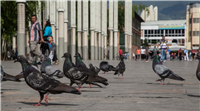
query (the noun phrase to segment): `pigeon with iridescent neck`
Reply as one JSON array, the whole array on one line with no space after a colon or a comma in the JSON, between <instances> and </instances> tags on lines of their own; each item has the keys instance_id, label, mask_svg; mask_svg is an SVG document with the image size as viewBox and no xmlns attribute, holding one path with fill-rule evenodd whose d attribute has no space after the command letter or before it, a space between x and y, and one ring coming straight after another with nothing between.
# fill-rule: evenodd
<instances>
[{"instance_id":1,"label":"pigeon with iridescent neck","mask_svg":"<svg viewBox=\"0 0 200 111\"><path fill-rule=\"evenodd\" d=\"M30 65L25 57L21 55L20 54L14 62L20 62L22 66L23 73L25 81L29 87L30 87L35 90L39 92L40 96L40 100L39 103L34 105L35 106L39 106L41 105L41 101L44 99L46 103L47 105L48 103L48 96L50 93L53 94L69 93L76 94L81 94L78 90L63 83L62 83L59 81L48 76L48 75L41 73L41 72ZM45 100L44 97L44 95L47 94L45 97Z\"/></svg>"},{"instance_id":2,"label":"pigeon with iridescent neck","mask_svg":"<svg viewBox=\"0 0 200 111\"><path fill-rule=\"evenodd\" d=\"M158 81L162 81L164 82L160 85L165 85L164 81L166 77L167 78L177 80L183 81L186 80L176 74L172 71L162 64L163 63L159 60L159 56L156 54L153 60L152 65L153 71L159 76L160 76L161 79L155 80Z\"/></svg>"}]
</instances>

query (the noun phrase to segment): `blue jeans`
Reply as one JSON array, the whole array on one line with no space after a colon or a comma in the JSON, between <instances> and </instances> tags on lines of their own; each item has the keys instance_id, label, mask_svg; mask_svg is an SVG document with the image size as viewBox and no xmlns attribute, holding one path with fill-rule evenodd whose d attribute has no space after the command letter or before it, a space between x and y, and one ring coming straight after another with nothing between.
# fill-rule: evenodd
<instances>
[{"instance_id":1,"label":"blue jeans","mask_svg":"<svg viewBox=\"0 0 200 111\"><path fill-rule=\"evenodd\" d=\"M167 60L166 53L166 49L161 49L161 61Z\"/></svg>"}]
</instances>

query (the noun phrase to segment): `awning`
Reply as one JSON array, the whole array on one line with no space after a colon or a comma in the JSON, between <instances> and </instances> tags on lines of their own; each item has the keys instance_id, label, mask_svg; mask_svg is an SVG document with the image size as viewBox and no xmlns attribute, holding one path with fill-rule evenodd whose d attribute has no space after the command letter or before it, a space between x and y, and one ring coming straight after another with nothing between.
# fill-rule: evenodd
<instances>
[{"instance_id":1,"label":"awning","mask_svg":"<svg viewBox=\"0 0 200 111\"><path fill-rule=\"evenodd\" d=\"M192 53L198 53L198 50L192 50Z\"/></svg>"}]
</instances>

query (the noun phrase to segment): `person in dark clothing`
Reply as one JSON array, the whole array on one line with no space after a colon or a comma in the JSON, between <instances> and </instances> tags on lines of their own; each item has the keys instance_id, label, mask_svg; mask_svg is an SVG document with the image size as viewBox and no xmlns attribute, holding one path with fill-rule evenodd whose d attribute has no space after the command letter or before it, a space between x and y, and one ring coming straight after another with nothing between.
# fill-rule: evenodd
<instances>
[{"instance_id":1,"label":"person in dark clothing","mask_svg":"<svg viewBox=\"0 0 200 111\"><path fill-rule=\"evenodd\" d=\"M53 61L55 61L55 65L58 65L59 64L56 53L56 45L53 41L53 37L51 36L48 37L48 42L46 41L43 42L49 46L49 48L50 52L49 57L51 59L51 63Z\"/></svg>"},{"instance_id":2,"label":"person in dark clothing","mask_svg":"<svg viewBox=\"0 0 200 111\"><path fill-rule=\"evenodd\" d=\"M183 52L181 48L178 50L179 61L180 60L181 62L182 58L182 54Z\"/></svg>"}]
</instances>

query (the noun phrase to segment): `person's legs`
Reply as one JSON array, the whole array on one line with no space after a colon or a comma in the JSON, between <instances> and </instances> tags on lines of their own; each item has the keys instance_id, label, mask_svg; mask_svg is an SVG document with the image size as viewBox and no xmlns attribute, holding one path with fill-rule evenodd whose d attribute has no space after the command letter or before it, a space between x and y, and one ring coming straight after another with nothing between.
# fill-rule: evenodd
<instances>
[{"instance_id":1,"label":"person's legs","mask_svg":"<svg viewBox=\"0 0 200 111\"><path fill-rule=\"evenodd\" d=\"M164 53L164 49L161 49L161 61L164 61L164 56L165 58Z\"/></svg>"},{"instance_id":2,"label":"person's legs","mask_svg":"<svg viewBox=\"0 0 200 111\"><path fill-rule=\"evenodd\" d=\"M186 60L189 61L188 54L187 52L186 55Z\"/></svg>"},{"instance_id":3,"label":"person's legs","mask_svg":"<svg viewBox=\"0 0 200 111\"><path fill-rule=\"evenodd\" d=\"M148 57L150 56L146 55L146 61L148 61Z\"/></svg>"},{"instance_id":4,"label":"person's legs","mask_svg":"<svg viewBox=\"0 0 200 111\"><path fill-rule=\"evenodd\" d=\"M41 46L42 50L42 54L45 55L45 53L48 48L48 44L44 44L44 42Z\"/></svg>"},{"instance_id":5,"label":"person's legs","mask_svg":"<svg viewBox=\"0 0 200 111\"><path fill-rule=\"evenodd\" d=\"M43 60L44 56L43 57L42 53L38 52L36 49L38 41L31 41L29 45L30 51L30 53L33 59L34 55L35 56L40 58L40 60Z\"/></svg>"}]
</instances>

